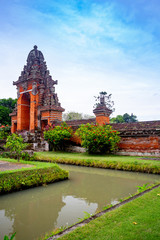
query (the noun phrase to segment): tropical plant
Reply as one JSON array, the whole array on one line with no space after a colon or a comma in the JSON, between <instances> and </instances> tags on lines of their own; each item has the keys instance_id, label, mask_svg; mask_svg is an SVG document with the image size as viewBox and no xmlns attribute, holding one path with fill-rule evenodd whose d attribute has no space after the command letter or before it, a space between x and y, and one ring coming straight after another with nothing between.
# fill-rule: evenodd
<instances>
[{"instance_id":1,"label":"tropical plant","mask_svg":"<svg viewBox=\"0 0 160 240\"><path fill-rule=\"evenodd\" d=\"M72 135L72 128L68 126L64 121L60 126L47 126L44 132L44 139L52 146L55 151L59 150L60 151L64 151L66 147L66 146L70 139Z\"/></svg>"},{"instance_id":2,"label":"tropical plant","mask_svg":"<svg viewBox=\"0 0 160 240\"><path fill-rule=\"evenodd\" d=\"M16 234L16 232L13 234L12 235L10 238L6 235L4 236L4 240L13 240Z\"/></svg>"},{"instance_id":3,"label":"tropical plant","mask_svg":"<svg viewBox=\"0 0 160 240\"><path fill-rule=\"evenodd\" d=\"M150 184L147 183L145 184L142 185L144 186L137 186L138 190L139 193L144 191L148 189L148 185Z\"/></svg>"},{"instance_id":4,"label":"tropical plant","mask_svg":"<svg viewBox=\"0 0 160 240\"><path fill-rule=\"evenodd\" d=\"M5 146L4 147L10 150L10 151L18 160L19 162L19 160L22 155L22 150L24 150L28 145L28 144L23 142L23 140L22 136L20 136L17 134L13 133L13 134L8 136L6 142Z\"/></svg>"},{"instance_id":5,"label":"tropical plant","mask_svg":"<svg viewBox=\"0 0 160 240\"><path fill-rule=\"evenodd\" d=\"M83 123L77 130L75 134L76 135L81 138L82 143L81 144L82 146L86 148L89 153L101 153L101 154L109 152L113 152L117 150L117 145L120 140L119 134L117 131L113 130L111 126L103 124L102 126L98 125L94 125L87 123L89 124L84 125Z\"/></svg>"}]
</instances>

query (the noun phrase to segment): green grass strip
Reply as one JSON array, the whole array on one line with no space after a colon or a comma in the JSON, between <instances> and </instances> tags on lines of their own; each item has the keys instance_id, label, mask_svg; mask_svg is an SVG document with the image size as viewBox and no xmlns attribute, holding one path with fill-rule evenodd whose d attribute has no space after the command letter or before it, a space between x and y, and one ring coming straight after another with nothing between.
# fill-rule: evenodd
<instances>
[{"instance_id":1,"label":"green grass strip","mask_svg":"<svg viewBox=\"0 0 160 240\"><path fill-rule=\"evenodd\" d=\"M92 240L104 240L102 239L109 240L141 240L151 240L160 239L160 233L159 229L160 223L159 213L160 209L160 187L158 187L140 197L133 200L112 211L108 212L85 225L77 228L71 232L57 239L63 240L85 240L83 239ZM52 237L48 239L55 239L57 238Z\"/></svg>"},{"instance_id":2,"label":"green grass strip","mask_svg":"<svg viewBox=\"0 0 160 240\"><path fill-rule=\"evenodd\" d=\"M86 153L71 153L51 152L39 152L34 154L37 161L46 161L60 163L66 164L70 164L80 166L81 166L104 168L122 170L149 173L160 174L160 161L150 160L142 160L141 157L126 156L106 155L99 156L95 155L90 155Z\"/></svg>"},{"instance_id":3,"label":"green grass strip","mask_svg":"<svg viewBox=\"0 0 160 240\"><path fill-rule=\"evenodd\" d=\"M33 167L19 169L0 172L0 194L4 194L5 193L19 190L36 186L66 179L68 178L68 171L66 171L62 169L56 164L50 163L32 162L24 161L20 161L20 163L33 165ZM0 160L8 161L10 162L17 163L17 161L12 159L4 159L0 158Z\"/></svg>"}]
</instances>

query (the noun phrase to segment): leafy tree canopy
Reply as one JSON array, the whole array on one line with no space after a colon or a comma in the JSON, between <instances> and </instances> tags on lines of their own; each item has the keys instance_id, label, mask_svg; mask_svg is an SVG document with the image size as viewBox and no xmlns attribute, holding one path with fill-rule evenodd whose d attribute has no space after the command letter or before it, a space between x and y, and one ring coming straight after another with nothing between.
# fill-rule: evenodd
<instances>
[{"instance_id":1,"label":"leafy tree canopy","mask_svg":"<svg viewBox=\"0 0 160 240\"><path fill-rule=\"evenodd\" d=\"M10 114L13 110L17 101L17 99L7 98L9 99L0 99L0 125L10 125L11 123L11 119L9 115L9 112Z\"/></svg>"},{"instance_id":2,"label":"leafy tree canopy","mask_svg":"<svg viewBox=\"0 0 160 240\"><path fill-rule=\"evenodd\" d=\"M127 122L125 123L137 122L138 121L137 116L132 113L130 116L128 113L126 113L122 115L118 115L115 117L110 119L110 122L113 123L122 123Z\"/></svg>"},{"instance_id":3,"label":"leafy tree canopy","mask_svg":"<svg viewBox=\"0 0 160 240\"><path fill-rule=\"evenodd\" d=\"M14 108L16 103L17 103L17 99L7 98L9 99L0 99L0 106L2 106L6 107L10 109L10 112L12 112Z\"/></svg>"},{"instance_id":4,"label":"leafy tree canopy","mask_svg":"<svg viewBox=\"0 0 160 240\"><path fill-rule=\"evenodd\" d=\"M8 125L6 124L10 125L11 121L9 114L10 112L9 108L2 106L0 106L0 125Z\"/></svg>"},{"instance_id":5,"label":"leafy tree canopy","mask_svg":"<svg viewBox=\"0 0 160 240\"><path fill-rule=\"evenodd\" d=\"M73 111L73 112L64 113L63 116L63 121L76 120L85 119L94 118L94 116L91 116L89 115L76 112Z\"/></svg>"}]
</instances>

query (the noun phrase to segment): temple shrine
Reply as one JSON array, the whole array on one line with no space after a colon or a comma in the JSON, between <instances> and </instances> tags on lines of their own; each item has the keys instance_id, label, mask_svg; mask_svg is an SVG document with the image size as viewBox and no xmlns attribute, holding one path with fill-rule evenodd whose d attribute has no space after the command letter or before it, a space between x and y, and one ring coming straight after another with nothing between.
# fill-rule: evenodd
<instances>
[{"instance_id":1,"label":"temple shrine","mask_svg":"<svg viewBox=\"0 0 160 240\"><path fill-rule=\"evenodd\" d=\"M12 123L11 131L12 133L16 132L20 132L26 130L34 133L36 129L43 130L46 125L51 124L55 121L62 121L62 113L65 109L61 107L56 92L55 94L55 89L54 85L57 84L57 79L55 82L52 78L47 68L46 62L44 61L44 57L41 51L38 50L36 45L30 52L27 59L27 63L24 67L18 80L12 83L17 86L17 105L12 113L10 114Z\"/></svg>"},{"instance_id":2,"label":"temple shrine","mask_svg":"<svg viewBox=\"0 0 160 240\"><path fill-rule=\"evenodd\" d=\"M24 67L19 79L12 84L17 86L17 105L12 113L10 114L12 123L11 130L12 133L17 132L19 133L25 130L28 137L28 142L33 142L33 145L38 148L43 144L43 138L41 134L46 125L55 123L54 124L59 125L62 120L62 113L64 110L59 102L57 95L55 92L55 84L57 84L57 79L55 82L51 77L46 65L42 52L37 49L37 46L34 46L34 49L30 51L27 59L27 63ZM105 99L104 92L101 92L98 99L98 103L93 111L96 117L96 118L66 121L68 125L73 127L74 132L81 124L85 124L89 123L102 125L103 124L109 124L115 130L119 132L121 139L119 146L119 155L154 155L160 156L160 121L150 121L130 123L110 123L110 115L112 112L111 108L105 103ZM78 145L80 145L80 139L74 138L73 135L72 141ZM38 146L38 141L40 142Z\"/></svg>"}]
</instances>

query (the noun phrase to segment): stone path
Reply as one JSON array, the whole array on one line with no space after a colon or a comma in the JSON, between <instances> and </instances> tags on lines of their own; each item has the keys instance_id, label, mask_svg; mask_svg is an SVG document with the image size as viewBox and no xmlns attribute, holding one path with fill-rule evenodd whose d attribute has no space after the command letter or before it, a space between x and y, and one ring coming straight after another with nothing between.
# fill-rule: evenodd
<instances>
[{"instance_id":1,"label":"stone path","mask_svg":"<svg viewBox=\"0 0 160 240\"><path fill-rule=\"evenodd\" d=\"M19 162L15 163L4 161L0 161L0 171L2 171L11 170L24 168L33 167L33 165L18 163Z\"/></svg>"}]
</instances>

